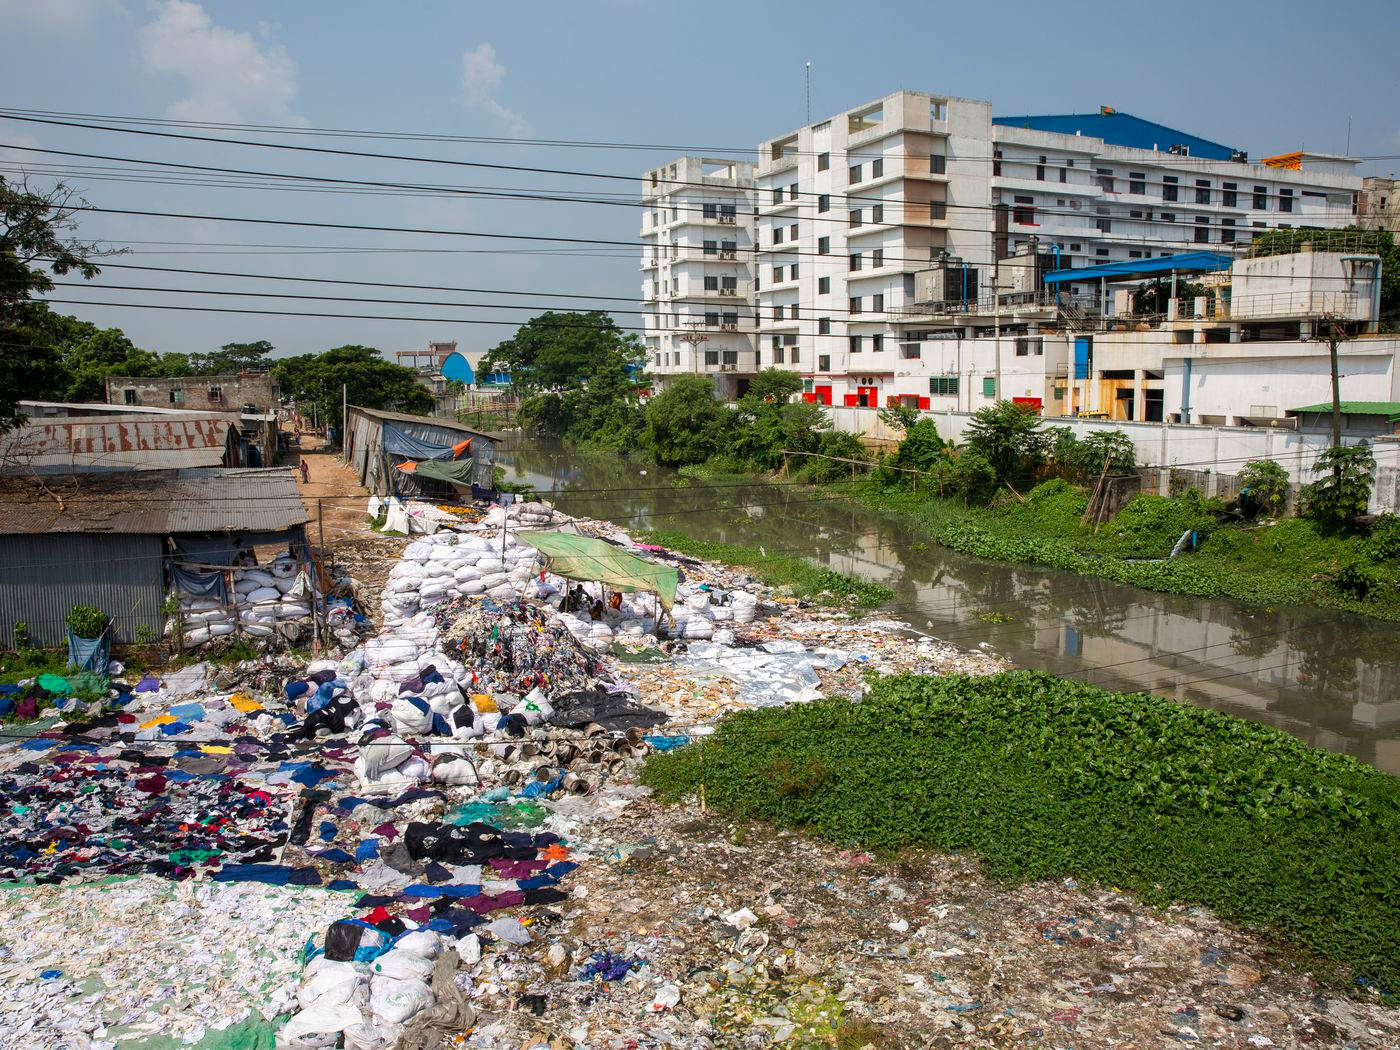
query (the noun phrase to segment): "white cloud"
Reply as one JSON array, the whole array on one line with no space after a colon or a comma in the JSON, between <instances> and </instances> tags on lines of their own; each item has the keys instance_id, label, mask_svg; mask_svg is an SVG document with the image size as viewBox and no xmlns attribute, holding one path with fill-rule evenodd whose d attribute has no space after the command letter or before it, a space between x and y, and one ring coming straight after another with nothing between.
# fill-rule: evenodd
<instances>
[{"instance_id":1,"label":"white cloud","mask_svg":"<svg viewBox=\"0 0 1400 1050\"><path fill-rule=\"evenodd\" d=\"M504 78L507 71L497 60L493 45L488 42L483 42L473 49L465 52L462 61L462 85L463 99L468 105L485 109L505 124L511 136L522 137L530 135L530 127L521 116L503 105L492 96Z\"/></svg>"},{"instance_id":2,"label":"white cloud","mask_svg":"<svg viewBox=\"0 0 1400 1050\"><path fill-rule=\"evenodd\" d=\"M146 72L170 74L184 78L187 95L167 108L166 116L176 119L233 122L258 120L276 123L304 123L290 109L298 90L296 64L281 45L271 38L268 26L260 27L261 40L246 32L214 25L201 5L185 0L165 0L155 6L155 18L140 30L141 52Z\"/></svg>"},{"instance_id":3,"label":"white cloud","mask_svg":"<svg viewBox=\"0 0 1400 1050\"><path fill-rule=\"evenodd\" d=\"M47 29L72 31L85 26L93 17L100 6L104 6L103 0L0 0L0 19L13 19L26 21Z\"/></svg>"}]
</instances>

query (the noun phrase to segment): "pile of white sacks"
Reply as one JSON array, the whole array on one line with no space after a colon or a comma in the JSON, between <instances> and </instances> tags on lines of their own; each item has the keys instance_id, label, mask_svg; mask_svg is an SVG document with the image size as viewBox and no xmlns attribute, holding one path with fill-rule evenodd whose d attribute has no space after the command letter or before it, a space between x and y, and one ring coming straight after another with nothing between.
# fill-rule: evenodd
<instances>
[{"instance_id":1,"label":"pile of white sacks","mask_svg":"<svg viewBox=\"0 0 1400 1050\"><path fill-rule=\"evenodd\" d=\"M345 1050L381 1050L398 1042L406 1023L437 1001L431 983L437 960L444 949L443 939L436 932L420 929L401 935L388 950L370 962L338 961L319 956L307 965L297 997L302 1008L278 1033L279 1047L336 1047L343 1033ZM380 931L366 930L362 939L388 943ZM455 971L455 955L448 960Z\"/></svg>"},{"instance_id":2,"label":"pile of white sacks","mask_svg":"<svg viewBox=\"0 0 1400 1050\"><path fill-rule=\"evenodd\" d=\"M387 580L382 601L385 628L396 628L446 600L461 595L484 595L504 601L519 597L539 571L539 552L508 534L504 549L499 538L445 533L439 533L410 543Z\"/></svg>"},{"instance_id":3,"label":"pile of white sacks","mask_svg":"<svg viewBox=\"0 0 1400 1050\"><path fill-rule=\"evenodd\" d=\"M239 632L258 638L272 637L279 622L305 619L311 615L313 592L309 577L289 554L283 554L265 566L234 569L234 592L232 605L212 597L180 596L180 613L166 623L166 634L174 633L177 618L184 624L184 645L189 648L199 647L214 639Z\"/></svg>"}]
</instances>

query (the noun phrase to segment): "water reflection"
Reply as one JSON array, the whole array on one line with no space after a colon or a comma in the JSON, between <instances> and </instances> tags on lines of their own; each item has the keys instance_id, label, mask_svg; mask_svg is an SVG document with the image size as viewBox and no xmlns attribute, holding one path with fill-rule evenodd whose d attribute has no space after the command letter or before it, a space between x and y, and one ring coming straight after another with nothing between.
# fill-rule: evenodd
<instances>
[{"instance_id":1,"label":"water reflection","mask_svg":"<svg viewBox=\"0 0 1400 1050\"><path fill-rule=\"evenodd\" d=\"M757 484L691 483L669 471L646 468L611 455L585 455L546 446L525 444L504 451L499 460L512 478L550 490L563 509L617 521L632 528L678 528L701 538L803 554L841 571L880 582L895 592L889 612L941 638L969 647L985 641L1021 666L1044 669L1119 690L1144 690L1266 722L1321 747L1354 755L1394 774L1400 772L1400 627L1329 611L1252 609L1232 603L1155 594L1105 581L967 557L938 547L887 516L801 489Z\"/></svg>"}]
</instances>

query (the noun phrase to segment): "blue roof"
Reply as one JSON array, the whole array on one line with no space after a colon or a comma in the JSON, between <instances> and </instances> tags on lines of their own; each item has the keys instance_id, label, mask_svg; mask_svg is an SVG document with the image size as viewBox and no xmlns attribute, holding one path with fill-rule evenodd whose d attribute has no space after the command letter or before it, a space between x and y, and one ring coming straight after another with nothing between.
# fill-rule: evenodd
<instances>
[{"instance_id":1,"label":"blue roof","mask_svg":"<svg viewBox=\"0 0 1400 1050\"><path fill-rule=\"evenodd\" d=\"M469 361L459 352L454 351L444 359L440 368L440 372L446 379L458 381L470 386L475 380L475 373Z\"/></svg>"},{"instance_id":2,"label":"blue roof","mask_svg":"<svg viewBox=\"0 0 1400 1050\"><path fill-rule=\"evenodd\" d=\"M1126 113L1109 112L1105 113L993 117L993 123L1047 132L1098 138L1111 145L1165 152L1173 145L1182 144L1188 146L1191 156L1228 161L1236 150L1232 147Z\"/></svg>"},{"instance_id":3,"label":"blue roof","mask_svg":"<svg viewBox=\"0 0 1400 1050\"><path fill-rule=\"evenodd\" d=\"M1044 283L1050 284L1102 278L1131 278L1137 276L1148 276L1172 271L1201 272L1216 271L1229 269L1233 260L1228 256L1208 251L1199 251L1147 259L1135 259L1083 268L1053 271L1043 276Z\"/></svg>"}]
</instances>

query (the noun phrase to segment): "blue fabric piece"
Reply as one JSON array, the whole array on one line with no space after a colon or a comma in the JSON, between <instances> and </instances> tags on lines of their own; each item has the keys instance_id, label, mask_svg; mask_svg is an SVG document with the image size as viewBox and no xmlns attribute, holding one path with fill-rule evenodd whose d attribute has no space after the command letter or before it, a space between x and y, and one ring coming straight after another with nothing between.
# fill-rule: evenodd
<instances>
[{"instance_id":1,"label":"blue fabric piece","mask_svg":"<svg viewBox=\"0 0 1400 1050\"><path fill-rule=\"evenodd\" d=\"M453 454L452 446L432 443L414 437L396 425L383 421L381 425L381 440L383 453L397 455L416 460L451 459Z\"/></svg>"},{"instance_id":2,"label":"blue fabric piece","mask_svg":"<svg viewBox=\"0 0 1400 1050\"><path fill-rule=\"evenodd\" d=\"M213 597L225 602L229 599L224 571L194 566L231 566L236 553L236 546L232 535L221 535L211 539L187 537L172 537L177 553L170 563L172 579L182 592L193 595Z\"/></svg>"},{"instance_id":3,"label":"blue fabric piece","mask_svg":"<svg viewBox=\"0 0 1400 1050\"><path fill-rule=\"evenodd\" d=\"M197 779L197 775L184 770L168 769L163 772L168 781L172 781L182 783Z\"/></svg>"},{"instance_id":4,"label":"blue fabric piece","mask_svg":"<svg viewBox=\"0 0 1400 1050\"><path fill-rule=\"evenodd\" d=\"M378 838L370 838L361 842L357 848L355 855L356 862L360 863L378 857L380 841Z\"/></svg>"},{"instance_id":5,"label":"blue fabric piece","mask_svg":"<svg viewBox=\"0 0 1400 1050\"><path fill-rule=\"evenodd\" d=\"M157 692L161 687L160 681L153 676L147 673L137 684L134 691L140 693Z\"/></svg>"},{"instance_id":6,"label":"blue fabric piece","mask_svg":"<svg viewBox=\"0 0 1400 1050\"><path fill-rule=\"evenodd\" d=\"M518 793L525 798L535 798L552 794L561 787L565 775L561 773L549 782L541 782L537 781L528 785Z\"/></svg>"},{"instance_id":7,"label":"blue fabric piece","mask_svg":"<svg viewBox=\"0 0 1400 1050\"><path fill-rule=\"evenodd\" d=\"M187 703L171 707L167 713L182 721L195 721L203 719L206 713L204 707L198 703Z\"/></svg>"},{"instance_id":8,"label":"blue fabric piece","mask_svg":"<svg viewBox=\"0 0 1400 1050\"><path fill-rule=\"evenodd\" d=\"M541 873L528 879L518 880L518 885L521 890L528 890L544 888L558 884L563 877L578 867L577 863L565 861L554 864Z\"/></svg>"},{"instance_id":9,"label":"blue fabric piece","mask_svg":"<svg viewBox=\"0 0 1400 1050\"><path fill-rule=\"evenodd\" d=\"M312 767L293 775L292 780L307 787L313 787L323 780L333 779L339 775L335 772L321 767Z\"/></svg>"},{"instance_id":10,"label":"blue fabric piece","mask_svg":"<svg viewBox=\"0 0 1400 1050\"><path fill-rule=\"evenodd\" d=\"M318 831L320 838L324 841L329 842L334 839L337 831L336 825L332 822L328 821L322 821L319 826Z\"/></svg>"},{"instance_id":11,"label":"blue fabric piece","mask_svg":"<svg viewBox=\"0 0 1400 1050\"><path fill-rule=\"evenodd\" d=\"M339 800L338 805L348 812L352 812L358 805L365 804L367 800L354 796L345 796Z\"/></svg>"},{"instance_id":12,"label":"blue fabric piece","mask_svg":"<svg viewBox=\"0 0 1400 1050\"><path fill-rule=\"evenodd\" d=\"M311 687L309 682L301 681L293 681L287 683L284 688L284 692L288 699L295 700L309 692Z\"/></svg>"},{"instance_id":13,"label":"blue fabric piece","mask_svg":"<svg viewBox=\"0 0 1400 1050\"><path fill-rule=\"evenodd\" d=\"M323 884L320 875L314 868L293 868L285 865L269 864L236 864L224 866L212 876L214 880L223 882L250 881L274 885L310 885L317 886Z\"/></svg>"},{"instance_id":14,"label":"blue fabric piece","mask_svg":"<svg viewBox=\"0 0 1400 1050\"><path fill-rule=\"evenodd\" d=\"M0 683L0 695L17 695L23 693L23 687L17 684L11 683Z\"/></svg>"},{"instance_id":15,"label":"blue fabric piece","mask_svg":"<svg viewBox=\"0 0 1400 1050\"><path fill-rule=\"evenodd\" d=\"M648 734L644 736L644 741L657 751L666 752L684 746L690 742L690 737L685 735L668 736L657 734Z\"/></svg>"},{"instance_id":16,"label":"blue fabric piece","mask_svg":"<svg viewBox=\"0 0 1400 1050\"><path fill-rule=\"evenodd\" d=\"M334 699L335 683L329 682L319 686L314 697L310 698L307 702L307 714L313 713L325 707Z\"/></svg>"},{"instance_id":17,"label":"blue fabric piece","mask_svg":"<svg viewBox=\"0 0 1400 1050\"><path fill-rule=\"evenodd\" d=\"M7 717L12 713L15 706L14 700L9 695L0 696L0 717Z\"/></svg>"},{"instance_id":18,"label":"blue fabric piece","mask_svg":"<svg viewBox=\"0 0 1400 1050\"><path fill-rule=\"evenodd\" d=\"M328 863L345 864L352 863L354 859L351 854L342 849L336 848L323 850L315 854L317 859Z\"/></svg>"},{"instance_id":19,"label":"blue fabric piece","mask_svg":"<svg viewBox=\"0 0 1400 1050\"><path fill-rule=\"evenodd\" d=\"M104 629L100 637L96 639L79 638L70 629L67 633L68 649L68 667L85 670L104 675L110 660L110 644L111 636L110 623Z\"/></svg>"},{"instance_id":20,"label":"blue fabric piece","mask_svg":"<svg viewBox=\"0 0 1400 1050\"><path fill-rule=\"evenodd\" d=\"M435 886L426 884L411 884L400 891L403 895L422 898L434 898L445 896L465 898L479 895L481 891L481 885L451 884Z\"/></svg>"},{"instance_id":21,"label":"blue fabric piece","mask_svg":"<svg viewBox=\"0 0 1400 1050\"><path fill-rule=\"evenodd\" d=\"M37 738L23 742L20 746L22 750L37 751L47 750L56 746L60 742L42 738Z\"/></svg>"},{"instance_id":22,"label":"blue fabric piece","mask_svg":"<svg viewBox=\"0 0 1400 1050\"><path fill-rule=\"evenodd\" d=\"M162 735L169 736L176 735L190 731L193 727L188 723L180 721L162 724L158 728Z\"/></svg>"},{"instance_id":23,"label":"blue fabric piece","mask_svg":"<svg viewBox=\"0 0 1400 1050\"><path fill-rule=\"evenodd\" d=\"M332 891L357 891L360 887L353 880L337 879L329 883L325 888Z\"/></svg>"},{"instance_id":24,"label":"blue fabric piece","mask_svg":"<svg viewBox=\"0 0 1400 1050\"><path fill-rule=\"evenodd\" d=\"M430 705L420 697L416 696L401 696L399 699L407 702L416 708L420 713L429 714L431 711Z\"/></svg>"},{"instance_id":25,"label":"blue fabric piece","mask_svg":"<svg viewBox=\"0 0 1400 1050\"><path fill-rule=\"evenodd\" d=\"M447 736L451 736L452 730L446 718L441 714L434 712L432 718L431 732L436 735Z\"/></svg>"}]
</instances>

